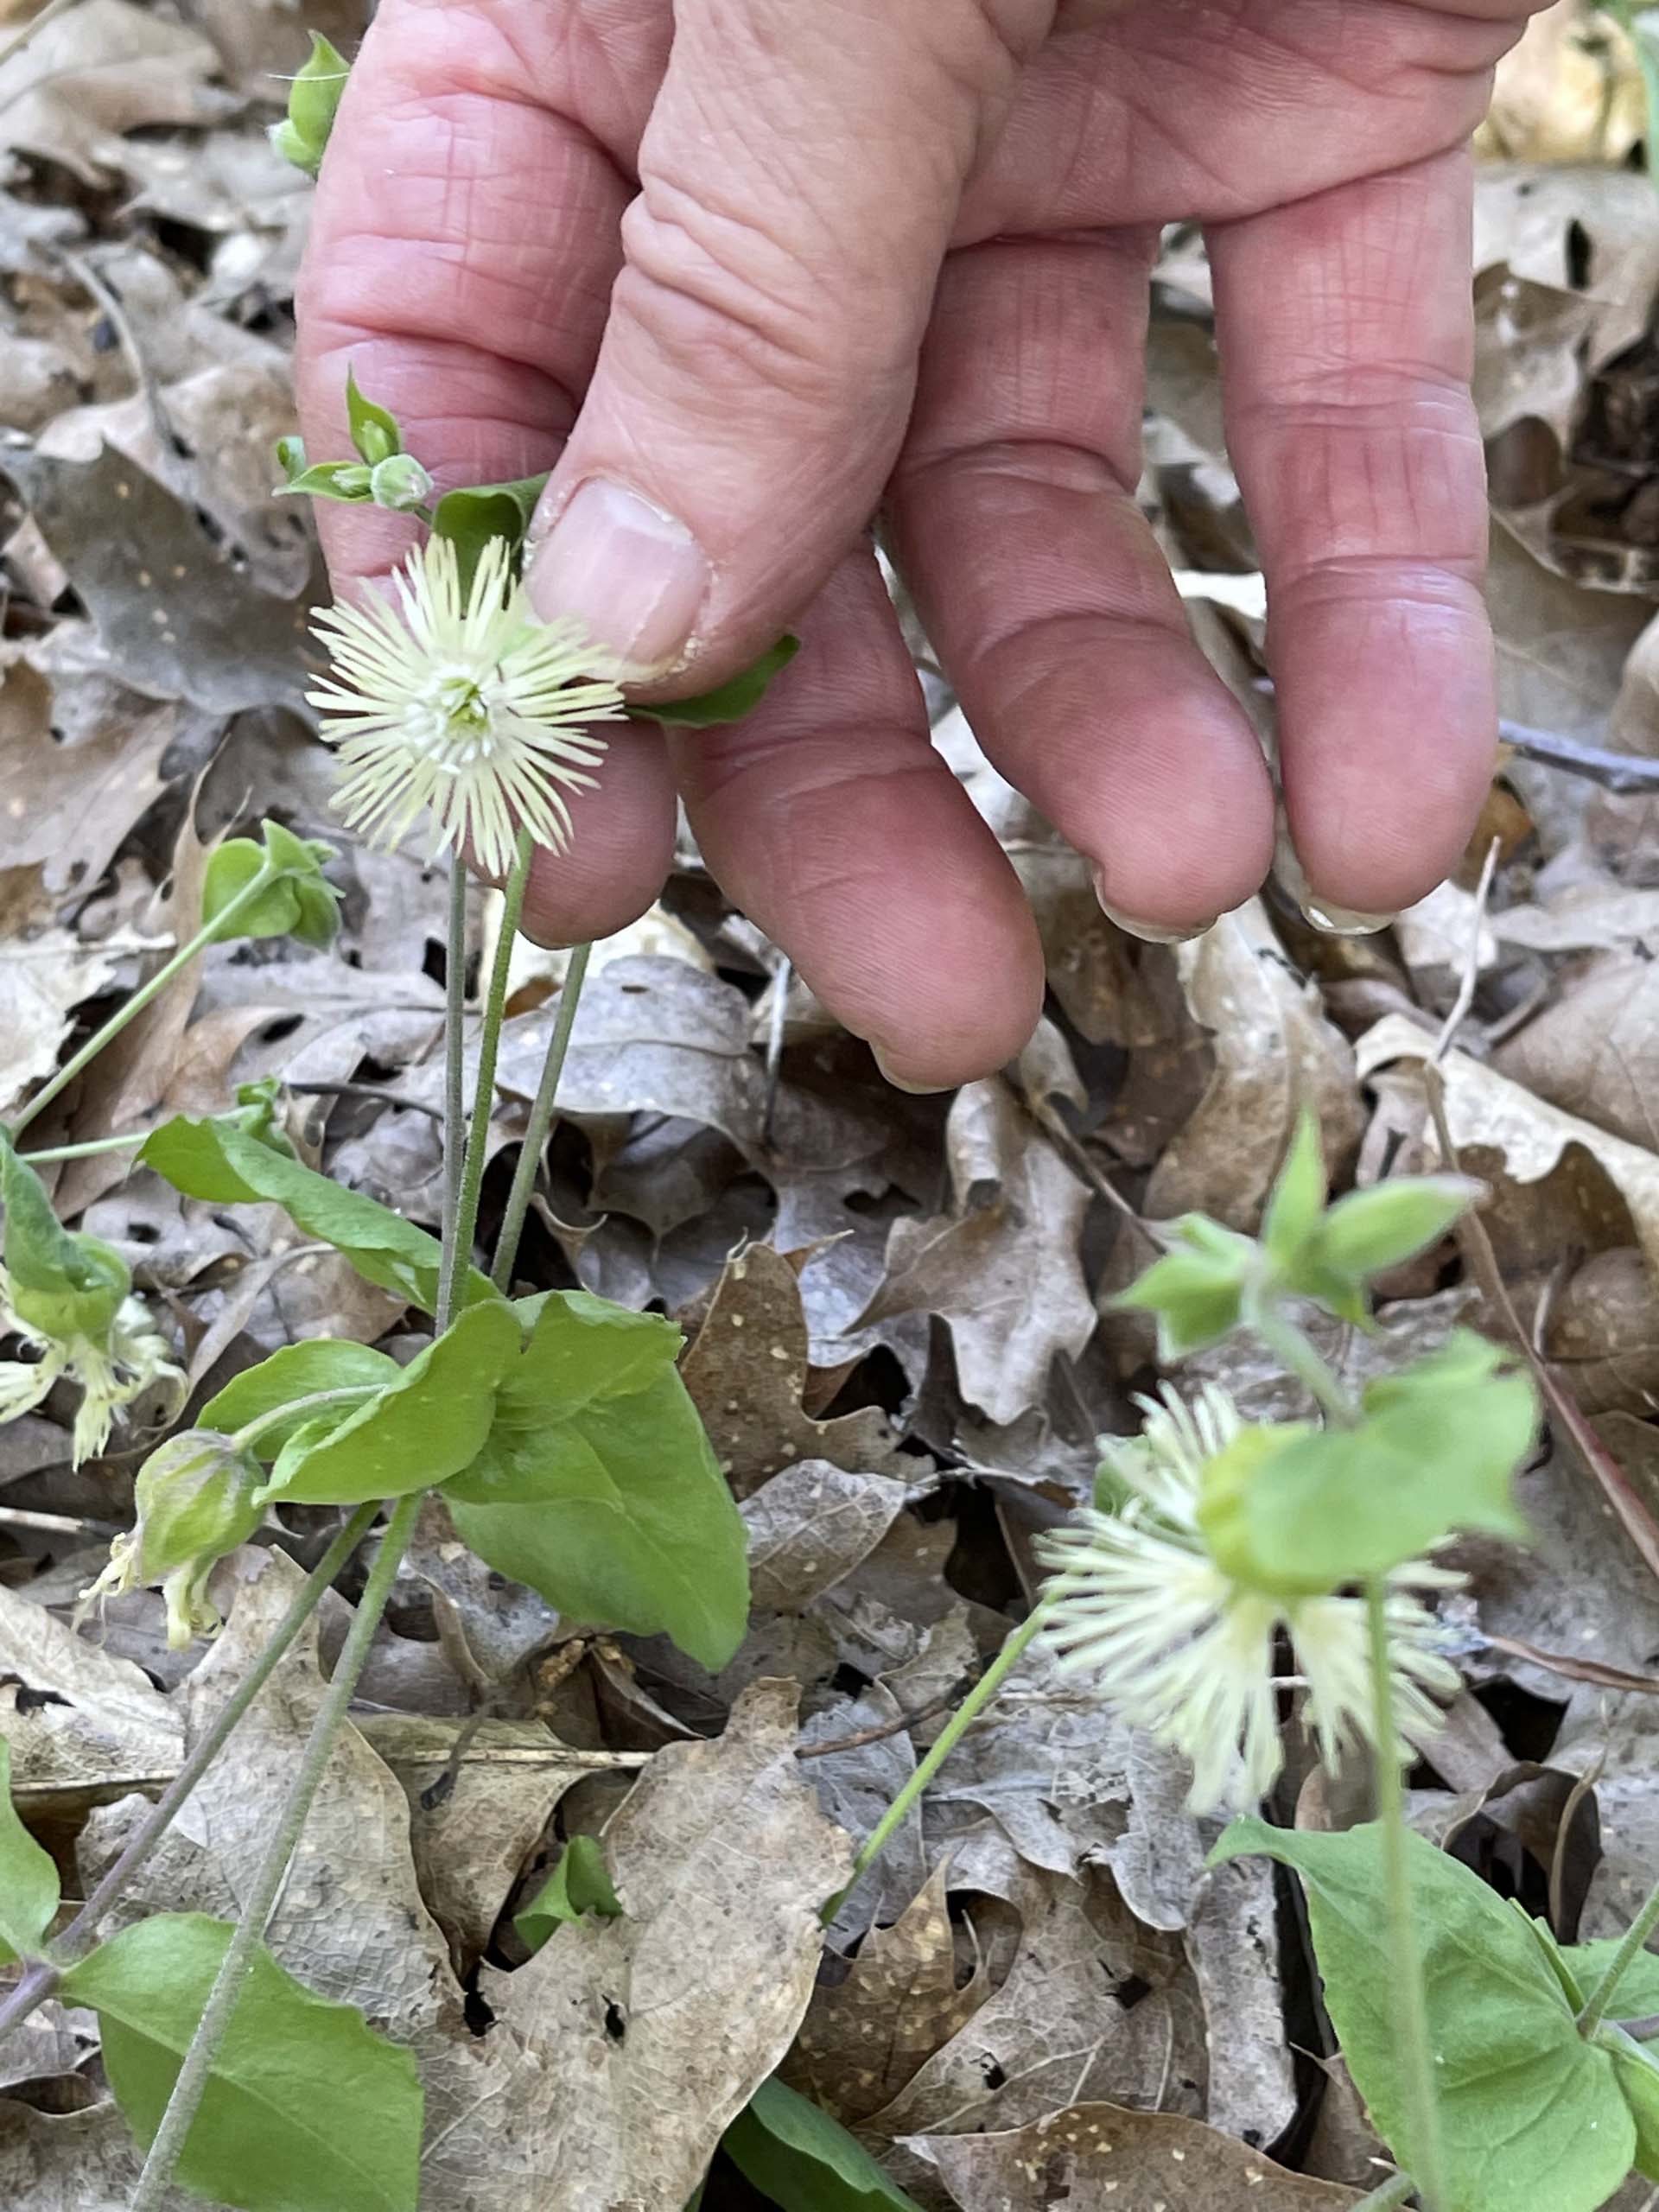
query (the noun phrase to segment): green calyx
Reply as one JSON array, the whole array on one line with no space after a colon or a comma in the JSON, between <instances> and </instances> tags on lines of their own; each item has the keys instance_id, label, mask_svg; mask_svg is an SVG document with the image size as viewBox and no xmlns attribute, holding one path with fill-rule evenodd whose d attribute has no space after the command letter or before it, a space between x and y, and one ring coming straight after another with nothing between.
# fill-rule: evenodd
<instances>
[{"instance_id":1,"label":"green calyx","mask_svg":"<svg viewBox=\"0 0 1659 2212\"><path fill-rule=\"evenodd\" d=\"M137 1516L133 1532L112 1544L111 1564L98 1586L100 1591L160 1586L166 1599L168 1643L181 1649L199 1633L213 1633L220 1624L218 1613L206 1595L207 1578L218 1560L250 1539L262 1523L264 1510L255 1497L264 1472L250 1455L235 1448L231 1440L214 1430L194 1430L175 1437L149 1456L136 1479L135 1497Z\"/></svg>"},{"instance_id":2,"label":"green calyx","mask_svg":"<svg viewBox=\"0 0 1659 2212\"><path fill-rule=\"evenodd\" d=\"M1244 1427L1223 1450L1205 1463L1197 1516L1199 1529L1216 1566L1236 1585L1281 1601L1326 1594L1336 1586L1325 1573L1300 1573L1288 1556L1276 1562L1263 1555L1253 1539L1250 1492L1271 1462L1315 1433L1307 1423L1290 1423L1279 1426L1255 1424Z\"/></svg>"}]
</instances>

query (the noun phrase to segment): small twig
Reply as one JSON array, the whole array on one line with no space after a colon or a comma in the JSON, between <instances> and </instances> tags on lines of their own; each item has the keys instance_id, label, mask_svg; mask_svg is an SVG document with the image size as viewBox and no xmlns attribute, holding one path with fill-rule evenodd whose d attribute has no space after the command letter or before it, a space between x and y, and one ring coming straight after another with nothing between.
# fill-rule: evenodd
<instances>
[{"instance_id":1,"label":"small twig","mask_svg":"<svg viewBox=\"0 0 1659 2212\"><path fill-rule=\"evenodd\" d=\"M1480 943L1491 889L1500 850L1500 841L1495 837L1491 843L1474 897L1470 942L1457 995L1430 1058L1429 1065L1438 1068L1470 1012L1478 986Z\"/></svg>"},{"instance_id":2,"label":"small twig","mask_svg":"<svg viewBox=\"0 0 1659 2212\"><path fill-rule=\"evenodd\" d=\"M16 54L26 48L47 24L65 12L77 0L47 0L47 3L35 16L0 45L0 67L10 61ZM32 84L27 89L31 91L35 88Z\"/></svg>"},{"instance_id":3,"label":"small twig","mask_svg":"<svg viewBox=\"0 0 1659 2212\"><path fill-rule=\"evenodd\" d=\"M1616 794L1659 793L1659 760L1585 745L1566 736L1504 721L1499 723L1500 740L1522 756L1584 778Z\"/></svg>"},{"instance_id":4,"label":"small twig","mask_svg":"<svg viewBox=\"0 0 1659 2212\"><path fill-rule=\"evenodd\" d=\"M117 1531L120 1524L14 1507L0 1506L0 1525L28 1529L52 1534L106 1537Z\"/></svg>"},{"instance_id":5,"label":"small twig","mask_svg":"<svg viewBox=\"0 0 1659 2212\"><path fill-rule=\"evenodd\" d=\"M331 1096L379 1102L398 1109L423 1115L442 1124L444 1119L443 1108L407 1096L390 1086L369 1083L316 1081L290 1083L286 1087L297 1096Z\"/></svg>"},{"instance_id":6,"label":"small twig","mask_svg":"<svg viewBox=\"0 0 1659 2212\"><path fill-rule=\"evenodd\" d=\"M1128 1200L1119 1192L1090 1155L1085 1147L1045 1100L1040 1101L1028 1090L1022 1094L1027 1108L1042 1130L1075 1172L1098 1197L1112 1206L1154 1250L1160 1253L1169 1249L1169 1238L1164 1225L1141 1216Z\"/></svg>"},{"instance_id":7,"label":"small twig","mask_svg":"<svg viewBox=\"0 0 1659 2212\"><path fill-rule=\"evenodd\" d=\"M921 1725L952 1707L963 1687L955 1684L951 1688L915 1711L902 1713L894 1719L828 1743L797 1745L797 1758L802 1759L815 1759L842 1754L880 1741Z\"/></svg>"}]
</instances>

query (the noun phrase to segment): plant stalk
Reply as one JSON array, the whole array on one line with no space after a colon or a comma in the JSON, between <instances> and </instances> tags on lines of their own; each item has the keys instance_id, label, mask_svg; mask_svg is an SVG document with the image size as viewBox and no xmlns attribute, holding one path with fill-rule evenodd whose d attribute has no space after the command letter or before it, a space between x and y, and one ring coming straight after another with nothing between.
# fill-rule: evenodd
<instances>
[{"instance_id":1,"label":"plant stalk","mask_svg":"<svg viewBox=\"0 0 1659 2212\"><path fill-rule=\"evenodd\" d=\"M375 1395L378 1386L372 1384L342 1386L300 1396L263 1414L229 1436L228 1442L237 1451L245 1450L274 1427L328 1406L360 1400Z\"/></svg>"},{"instance_id":2,"label":"plant stalk","mask_svg":"<svg viewBox=\"0 0 1659 2212\"><path fill-rule=\"evenodd\" d=\"M19 1157L24 1164L37 1167L132 1148L143 1143L151 1132L143 1129L124 1135L22 1154Z\"/></svg>"},{"instance_id":3,"label":"plant stalk","mask_svg":"<svg viewBox=\"0 0 1659 2212\"><path fill-rule=\"evenodd\" d=\"M1349 1390L1304 1332L1270 1305L1248 1313L1247 1325L1290 1374L1301 1383L1335 1426L1348 1428L1359 1425L1362 1411Z\"/></svg>"},{"instance_id":4,"label":"plant stalk","mask_svg":"<svg viewBox=\"0 0 1659 2212\"><path fill-rule=\"evenodd\" d=\"M454 1269L459 1277L470 1263L476 1228L493 1102L500 1027L504 1014L512 957L523 906L533 847L529 831L520 831L513 866L505 887L503 912L483 1004L480 1058L468 1127L454 1238Z\"/></svg>"},{"instance_id":5,"label":"plant stalk","mask_svg":"<svg viewBox=\"0 0 1659 2212\"><path fill-rule=\"evenodd\" d=\"M1589 1996L1578 2018L1579 2031L1587 2038L1593 2037L1605 2018L1619 1983L1659 1925L1659 1885L1656 1885L1623 1937L1611 1961Z\"/></svg>"},{"instance_id":6,"label":"plant stalk","mask_svg":"<svg viewBox=\"0 0 1659 2212\"><path fill-rule=\"evenodd\" d=\"M35 1961L0 2005L0 2036L22 2020L56 1988L60 1967L79 1957L95 1940L98 1926L161 1840L356 1548L379 1508L364 1505L346 1522L300 1588L257 1658L176 1775L53 1946L58 1962Z\"/></svg>"},{"instance_id":7,"label":"plant stalk","mask_svg":"<svg viewBox=\"0 0 1659 2212\"><path fill-rule=\"evenodd\" d=\"M10 1131L14 1141L143 1009L155 1001L207 946L225 934L227 926L280 878L283 871L267 861L226 906L167 961L153 977L141 986L39 1090L15 1119Z\"/></svg>"},{"instance_id":8,"label":"plant stalk","mask_svg":"<svg viewBox=\"0 0 1659 2212\"><path fill-rule=\"evenodd\" d=\"M880 1854L956 1748L967 1730L990 1703L1031 1645L1047 1618L1047 1602L1040 1600L1023 1624L1011 1633L893 1800L856 1855L850 1879L821 1910L821 1922L829 1925L852 1890Z\"/></svg>"},{"instance_id":9,"label":"plant stalk","mask_svg":"<svg viewBox=\"0 0 1659 2212\"><path fill-rule=\"evenodd\" d=\"M461 1136L465 1119L464 1038L466 982L467 871L464 861L458 854L451 861L446 947L446 999L444 1108L444 1180L439 1300L439 1312L447 1315L453 1308L458 1262L455 1230L459 1214L463 1149Z\"/></svg>"},{"instance_id":10,"label":"plant stalk","mask_svg":"<svg viewBox=\"0 0 1659 2212\"><path fill-rule=\"evenodd\" d=\"M1405 2206L1415 2192L1416 2185L1410 2175L1400 2173L1369 2193L1353 2207L1352 2212L1389 2212L1389 2209Z\"/></svg>"},{"instance_id":11,"label":"plant stalk","mask_svg":"<svg viewBox=\"0 0 1659 2212\"><path fill-rule=\"evenodd\" d=\"M289 1790L143 2168L129 2212L160 2212L211 2078L213 2065L243 1993L246 1979L277 1898L394 1585L424 1494L415 1491L398 1501L391 1515L337 1665L312 1723L300 1765Z\"/></svg>"},{"instance_id":12,"label":"plant stalk","mask_svg":"<svg viewBox=\"0 0 1659 2212\"><path fill-rule=\"evenodd\" d=\"M537 1096L533 1103L498 1239L492 1274L496 1288L508 1295L519 1243L553 1121L558 1085L562 1077L592 950L591 943L583 943L572 950Z\"/></svg>"},{"instance_id":13,"label":"plant stalk","mask_svg":"<svg viewBox=\"0 0 1659 2212\"><path fill-rule=\"evenodd\" d=\"M1384 1899L1396 1994L1396 2014L1417 2187L1425 2212L1439 2212L1446 2202L1434 2062L1421 1956L1418 1943L1408 1860L1401 1746L1395 1724L1387 1613L1387 1585L1382 1577L1372 1577L1365 1586L1375 1749L1375 1789L1383 1847Z\"/></svg>"}]
</instances>

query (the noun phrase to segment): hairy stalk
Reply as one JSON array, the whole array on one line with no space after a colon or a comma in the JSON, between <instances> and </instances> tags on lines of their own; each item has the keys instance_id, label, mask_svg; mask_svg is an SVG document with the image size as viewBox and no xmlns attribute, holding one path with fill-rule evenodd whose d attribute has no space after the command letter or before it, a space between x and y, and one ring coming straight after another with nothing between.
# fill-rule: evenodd
<instances>
[{"instance_id":1,"label":"hairy stalk","mask_svg":"<svg viewBox=\"0 0 1659 2212\"><path fill-rule=\"evenodd\" d=\"M1345 1428L1357 1426L1361 1417L1358 1407L1343 1382L1304 1332L1272 1306L1248 1313L1247 1325L1295 1380L1300 1382L1333 1424Z\"/></svg>"},{"instance_id":2,"label":"hairy stalk","mask_svg":"<svg viewBox=\"0 0 1659 2212\"><path fill-rule=\"evenodd\" d=\"M444 1112L444 1179L439 1309L447 1316L453 1308L458 1257L455 1228L459 1215L462 1169L461 1131L465 1120L464 1031L466 985L467 870L459 854L451 860L446 946L446 1003Z\"/></svg>"},{"instance_id":3,"label":"hairy stalk","mask_svg":"<svg viewBox=\"0 0 1659 2212\"><path fill-rule=\"evenodd\" d=\"M1439 2212L1446 2202L1436 2080L1422 1963L1418 1941L1407 1847L1402 1764L1395 1716L1385 1580L1373 1576L1366 1586L1375 1752L1375 1786L1383 1846L1384 1894L1400 2038L1418 2190L1426 2212Z\"/></svg>"},{"instance_id":4,"label":"hairy stalk","mask_svg":"<svg viewBox=\"0 0 1659 2212\"><path fill-rule=\"evenodd\" d=\"M413 1530L423 1494L416 1492L400 1499L393 1511L332 1678L315 1717L299 1765L278 1817L142 2171L129 2212L160 2212L211 2077L213 2064L240 2000L246 1980L367 1657Z\"/></svg>"},{"instance_id":5,"label":"hairy stalk","mask_svg":"<svg viewBox=\"0 0 1659 2212\"><path fill-rule=\"evenodd\" d=\"M1659 1926L1659 1885L1655 1886L1622 1939L1610 1963L1584 2005L1577 2021L1580 2031L1586 2038L1593 2036L1605 2018L1622 1977L1646 1947L1649 1939ZM1645 2020L1635 2024L1646 2028Z\"/></svg>"},{"instance_id":6,"label":"hairy stalk","mask_svg":"<svg viewBox=\"0 0 1659 2212\"><path fill-rule=\"evenodd\" d=\"M0 2005L0 2035L25 2018L55 1987L60 1966L71 1963L93 1943L99 1923L156 1848L354 1551L379 1509L372 1504L361 1507L345 1524L297 1592L251 1670L236 1688L212 1725L53 1947L58 1962L35 1961Z\"/></svg>"},{"instance_id":7,"label":"hairy stalk","mask_svg":"<svg viewBox=\"0 0 1659 2212\"><path fill-rule=\"evenodd\" d=\"M504 1295L509 1293L518 1249L553 1121L557 1088L562 1076L592 950L591 942L575 946L571 953L538 1089L530 1116L497 1243L491 1279Z\"/></svg>"},{"instance_id":8,"label":"hairy stalk","mask_svg":"<svg viewBox=\"0 0 1659 2212\"><path fill-rule=\"evenodd\" d=\"M1352 2208L1352 2212L1389 2212L1389 2209L1405 2206L1415 2192L1417 2185L1409 2175L1397 2174L1368 2194Z\"/></svg>"},{"instance_id":9,"label":"hairy stalk","mask_svg":"<svg viewBox=\"0 0 1659 2212\"><path fill-rule=\"evenodd\" d=\"M238 894L123 1004L111 1018L32 1098L13 1122L11 1132L14 1141L143 1009L152 1003L205 948L226 932L228 926L276 880L283 871L265 862Z\"/></svg>"},{"instance_id":10,"label":"hairy stalk","mask_svg":"<svg viewBox=\"0 0 1659 2212\"><path fill-rule=\"evenodd\" d=\"M142 1130L124 1135L26 1153L18 1155L24 1163L33 1166L60 1163L135 1147L143 1143L150 1132Z\"/></svg>"},{"instance_id":11,"label":"hairy stalk","mask_svg":"<svg viewBox=\"0 0 1659 2212\"><path fill-rule=\"evenodd\" d=\"M379 1386L372 1383L336 1387L293 1399L255 1419L227 1439L236 1450L245 1450L273 1428L328 1406L358 1401L374 1395Z\"/></svg>"},{"instance_id":12,"label":"hairy stalk","mask_svg":"<svg viewBox=\"0 0 1659 2212\"><path fill-rule=\"evenodd\" d=\"M1035 1638L1046 1617L1047 1605L1039 1602L1023 1624L1013 1631L955 1712L943 1731L896 1796L857 1854L849 1884L823 1907L820 1919L827 1926L865 1872L874 1864L954 1751L969 1727L992 1700Z\"/></svg>"},{"instance_id":13,"label":"hairy stalk","mask_svg":"<svg viewBox=\"0 0 1659 2212\"><path fill-rule=\"evenodd\" d=\"M504 1013L511 963L525 892L532 850L530 833L520 831L513 865L504 892L504 905L493 959L484 999L480 1058L468 1129L453 1243L454 1268L459 1275L469 1266L475 1235L493 1107L500 1027Z\"/></svg>"}]
</instances>

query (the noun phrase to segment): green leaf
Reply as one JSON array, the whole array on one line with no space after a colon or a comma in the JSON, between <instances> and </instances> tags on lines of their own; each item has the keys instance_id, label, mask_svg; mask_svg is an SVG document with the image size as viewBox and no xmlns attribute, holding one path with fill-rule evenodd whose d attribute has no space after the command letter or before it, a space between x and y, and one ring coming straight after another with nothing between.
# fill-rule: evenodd
<instances>
[{"instance_id":1,"label":"green leaf","mask_svg":"<svg viewBox=\"0 0 1659 2212\"><path fill-rule=\"evenodd\" d=\"M209 926L265 871L277 871L263 893L227 921L218 941L289 936L317 949L327 949L338 929L338 893L321 874L321 862L334 856L332 848L317 842L301 840L273 821L264 823L264 844L244 838L225 841L211 855L205 875L201 911L203 927Z\"/></svg>"},{"instance_id":2,"label":"green leaf","mask_svg":"<svg viewBox=\"0 0 1659 2212\"><path fill-rule=\"evenodd\" d=\"M1529 1533L1511 1497L1511 1477L1533 1442L1538 1417L1533 1386L1523 1372L1498 1373L1503 1355L1471 1332L1459 1332L1440 1353L1366 1389L1363 1426L1306 1435L1266 1462L1238 1500L1237 1533L1264 1580L1332 1587L1383 1573L1427 1550L1453 1532L1481 1530L1524 1541Z\"/></svg>"},{"instance_id":3,"label":"green leaf","mask_svg":"<svg viewBox=\"0 0 1659 2212\"><path fill-rule=\"evenodd\" d=\"M357 2008L322 1999L296 1980L261 1947L218 2058L178 2168L184 2186L239 2212L416 2212L423 2096L412 2055L372 2031ZM65 1973L63 1990L68 2002L92 2005L99 2016L105 2067L119 2106L143 2145L151 2142L232 1932L228 1924L194 1914L154 1916L124 1929Z\"/></svg>"},{"instance_id":4,"label":"green leaf","mask_svg":"<svg viewBox=\"0 0 1659 2212\"><path fill-rule=\"evenodd\" d=\"M60 1341L78 1333L101 1338L131 1288L130 1271L115 1249L92 1236L67 1230L58 1220L46 1190L35 1171L19 1157L4 1131L0 1129L0 1198L4 1206L4 1260L13 1308L31 1326Z\"/></svg>"},{"instance_id":5,"label":"green leaf","mask_svg":"<svg viewBox=\"0 0 1659 2212\"><path fill-rule=\"evenodd\" d=\"M10 1787L10 1745L0 1736L0 1965L37 1955L59 1908L60 1891L56 1866L49 1853L28 1833L12 1802Z\"/></svg>"},{"instance_id":6,"label":"green leaf","mask_svg":"<svg viewBox=\"0 0 1659 2212\"><path fill-rule=\"evenodd\" d=\"M773 2077L761 2083L747 2108L727 2128L721 2145L747 2180L784 2212L921 2212L915 2201L890 2180L875 2160L837 2120Z\"/></svg>"},{"instance_id":7,"label":"green leaf","mask_svg":"<svg viewBox=\"0 0 1659 2212\"><path fill-rule=\"evenodd\" d=\"M1326 1182L1319 1126L1316 1117L1305 1108L1300 1114L1283 1165L1267 1203L1260 1242L1270 1258L1281 1268L1288 1268L1319 1226L1325 1203Z\"/></svg>"},{"instance_id":8,"label":"green leaf","mask_svg":"<svg viewBox=\"0 0 1659 2212\"><path fill-rule=\"evenodd\" d=\"M462 590L469 588L479 556L492 537L505 537L516 553L522 546L535 508L548 480L547 471L533 477L492 485L457 487L446 493L436 505L432 528L435 535L451 539L456 545Z\"/></svg>"},{"instance_id":9,"label":"green leaf","mask_svg":"<svg viewBox=\"0 0 1659 2212\"><path fill-rule=\"evenodd\" d=\"M366 462L336 462L304 465L288 473L283 484L277 487L277 496L303 496L347 503L365 503L372 499L372 471ZM289 442L279 442L278 458L282 460L282 445Z\"/></svg>"},{"instance_id":10,"label":"green leaf","mask_svg":"<svg viewBox=\"0 0 1659 2212\"><path fill-rule=\"evenodd\" d=\"M1317 1241L1319 1264L1340 1276L1361 1281L1432 1248L1447 1233L1480 1191L1481 1185L1461 1176L1393 1178L1341 1198L1325 1216Z\"/></svg>"},{"instance_id":11,"label":"green leaf","mask_svg":"<svg viewBox=\"0 0 1659 2212\"><path fill-rule=\"evenodd\" d=\"M651 703L630 703L626 710L630 719L653 721L669 727L705 728L734 722L743 718L760 702L776 676L794 658L802 645L799 638L786 633L750 665L715 690L687 699Z\"/></svg>"},{"instance_id":12,"label":"green leaf","mask_svg":"<svg viewBox=\"0 0 1659 2212\"><path fill-rule=\"evenodd\" d=\"M1440 2212L1594 2212L1625 2179L1636 2150L1636 2129L1609 2056L1579 2037L1573 2011L1542 1953L1515 1912L1468 1868L1408 1833L1408 1846L1440 2100L1446 2190ZM1303 1879L1325 2001L1351 2074L1378 2129L1402 2168L1415 2162L1394 1999L1397 1983L1379 1901L1383 1889L1381 1828L1373 1824L1338 1834L1280 1830L1253 1819L1234 1821L1211 1855L1211 1865L1261 1852L1294 1869Z\"/></svg>"},{"instance_id":13,"label":"green leaf","mask_svg":"<svg viewBox=\"0 0 1659 2212\"><path fill-rule=\"evenodd\" d=\"M1150 1311L1158 1317L1160 1357L1166 1363L1219 1341L1238 1325L1257 1255L1252 1241L1196 1214L1176 1222L1169 1232L1173 1248L1112 1302L1119 1309Z\"/></svg>"},{"instance_id":14,"label":"green leaf","mask_svg":"<svg viewBox=\"0 0 1659 2212\"><path fill-rule=\"evenodd\" d=\"M744 1525L673 1359L680 1338L671 1325L578 1292L552 1294L543 1301L522 1358L501 1384L489 1446L446 1491L460 1535L487 1564L537 1590L565 1616L645 1634L663 1631L701 1664L716 1671L734 1653L747 1625L747 1576Z\"/></svg>"},{"instance_id":15,"label":"green leaf","mask_svg":"<svg viewBox=\"0 0 1659 2212\"><path fill-rule=\"evenodd\" d=\"M396 1381L403 1371L390 1356L354 1343L316 1338L287 1345L237 1377L200 1409L198 1427L231 1434L264 1419L296 1400L330 1390L355 1388L374 1392ZM268 1463L275 1459L296 1428L311 1418L313 1408L296 1413L289 1423L276 1423L261 1433L251 1447L257 1458Z\"/></svg>"},{"instance_id":16,"label":"green leaf","mask_svg":"<svg viewBox=\"0 0 1659 2212\"><path fill-rule=\"evenodd\" d=\"M586 1834L572 1836L548 1878L531 1902L514 1916L514 1928L532 1953L543 1947L558 1927L586 1916L618 1917L624 1910L616 1895L598 1840Z\"/></svg>"},{"instance_id":17,"label":"green leaf","mask_svg":"<svg viewBox=\"0 0 1659 2212\"><path fill-rule=\"evenodd\" d=\"M137 1156L185 1195L219 1204L276 1203L304 1233L340 1250L365 1278L430 1313L435 1310L442 1251L436 1239L364 1193L350 1191L261 1142L257 1136L229 1122L175 1116L152 1133ZM468 1278L468 1299L494 1297L486 1278L474 1269Z\"/></svg>"},{"instance_id":18,"label":"green leaf","mask_svg":"<svg viewBox=\"0 0 1659 2212\"><path fill-rule=\"evenodd\" d=\"M404 450L400 426L390 410L366 399L357 385L353 367L348 366L346 393L348 427L353 444L363 461L372 467Z\"/></svg>"},{"instance_id":19,"label":"green leaf","mask_svg":"<svg viewBox=\"0 0 1659 2212\"><path fill-rule=\"evenodd\" d=\"M258 1499L310 1503L356 1503L401 1495L440 1483L472 1465L490 1434L498 1383L519 1355L523 1342L519 1322L508 1304L495 1300L470 1306L445 1332L372 1397L328 1425L320 1440L310 1423L287 1440Z\"/></svg>"},{"instance_id":20,"label":"green leaf","mask_svg":"<svg viewBox=\"0 0 1659 2212\"><path fill-rule=\"evenodd\" d=\"M1612 2016L1636 2018L1659 2013L1659 1954L1645 1950L1639 1953L1623 1973L1613 1993ZM1612 1963L1621 1940L1613 1938L1579 1945L1560 1947L1561 1959L1586 1999L1596 1988Z\"/></svg>"},{"instance_id":21,"label":"green leaf","mask_svg":"<svg viewBox=\"0 0 1659 2212\"><path fill-rule=\"evenodd\" d=\"M290 84L287 116L269 130L270 139L279 153L313 178L318 174L349 73L349 65L330 41L320 33L311 31L312 51Z\"/></svg>"}]
</instances>

